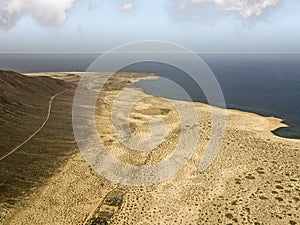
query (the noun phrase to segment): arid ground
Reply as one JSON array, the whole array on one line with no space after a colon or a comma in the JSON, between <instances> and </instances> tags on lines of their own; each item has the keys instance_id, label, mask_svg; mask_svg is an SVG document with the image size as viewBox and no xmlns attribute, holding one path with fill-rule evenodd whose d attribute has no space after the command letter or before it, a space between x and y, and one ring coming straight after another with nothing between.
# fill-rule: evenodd
<instances>
[{"instance_id":1,"label":"arid ground","mask_svg":"<svg viewBox=\"0 0 300 225\"><path fill-rule=\"evenodd\" d=\"M288 224L294 225L300 223L300 140L285 139L275 136L271 131L284 125L279 118L265 117L250 113L227 109L227 128L221 149L212 165L205 172L199 172L198 167L207 144L210 138L211 122L210 106L200 103L175 102L179 105L194 104L200 119L200 131L197 150L185 166L171 179L154 185L133 187L114 183L108 180L93 170L84 159L75 142L72 129L72 103L75 90L82 73L41 73L24 76L10 72L0 71L0 120L1 128L0 157L4 156L21 144L19 148L0 161L0 224L55 224L59 225L78 224L96 225L115 224L121 225L184 224L263 224L277 225ZM96 123L100 139L109 153L119 160L132 165L153 165L166 157L176 146L180 133L186 131L181 129L178 115L171 103L175 101L147 95L140 90L128 84L139 79L156 78L151 74L118 73L108 81L99 98L96 111ZM167 123L167 133L162 143L150 152L131 151L120 143L113 131L111 123L111 106L120 90L125 88L127 93L124 104L137 95L145 98L134 106L128 118L131 130L136 136L145 137L149 132L149 121L154 115L161 118ZM44 126L32 138L28 139L46 121L51 97L60 92L53 100L49 117Z\"/></svg>"}]
</instances>

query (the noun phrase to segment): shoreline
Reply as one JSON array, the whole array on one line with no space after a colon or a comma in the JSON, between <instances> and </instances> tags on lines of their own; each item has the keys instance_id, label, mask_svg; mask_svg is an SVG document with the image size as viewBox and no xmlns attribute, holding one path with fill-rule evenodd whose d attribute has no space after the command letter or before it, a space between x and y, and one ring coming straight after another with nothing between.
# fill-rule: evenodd
<instances>
[{"instance_id":1,"label":"shoreline","mask_svg":"<svg viewBox=\"0 0 300 225\"><path fill-rule=\"evenodd\" d=\"M264 115L259 113L254 110L253 111L249 110L244 110L238 107L237 105L236 107L226 107L225 111L230 110L237 111L243 113L248 113L263 117L268 119L269 117L270 119L274 118L278 121L279 120L278 126L271 130L270 131L274 136L285 139L292 140L300 141L300 137L294 137L296 138L282 136L275 133L278 130L284 128L289 128L290 126L283 118L271 115ZM137 81L133 83L135 89L139 90L148 95L155 97L167 99L168 100L181 101L183 100L174 99L170 99L165 97L159 96L154 96L148 93L143 89L135 85ZM193 103L205 104L203 105L211 106L208 104L203 102L196 101ZM158 78L155 77L154 79L159 79L159 75ZM217 106L213 106L211 107L215 107ZM143 80L143 78L140 79Z\"/></svg>"},{"instance_id":2,"label":"shoreline","mask_svg":"<svg viewBox=\"0 0 300 225\"><path fill-rule=\"evenodd\" d=\"M252 113L256 114L256 115L268 118L272 118L272 117L276 118L281 119L281 126L279 126L273 130L270 131L276 136L283 138L289 139L300 140L300 138L299 134L291 132L293 134L286 136L283 134L281 135L277 133L276 132L281 129L287 128L291 128L292 126L287 120L282 117L281 117L275 113L267 112L262 112L262 110L257 109L244 106L234 105L227 105L226 103L226 110L236 110L241 112ZM149 93L142 88L143 87L138 87L136 83L138 82L138 81L133 84L136 88L142 91L146 94L153 96L151 93ZM205 104L209 105L209 104L204 102L198 101L193 101L194 103L198 103ZM163 96L155 95L155 97L171 99ZM171 100L180 101L182 100L178 99L172 98ZM160 77L157 75L159 80Z\"/></svg>"},{"instance_id":3,"label":"shoreline","mask_svg":"<svg viewBox=\"0 0 300 225\"><path fill-rule=\"evenodd\" d=\"M205 173L199 173L197 166L203 152L203 148L209 135L209 120L210 106L205 103L193 103L203 118L203 127L205 131L201 137L201 145L190 161L172 179L147 187L131 187L113 184L92 170L84 159L79 150L66 161L48 181L31 196L26 205L11 218L10 224L18 224L22 221L40 224L82 224L105 197L107 193L116 188L125 188L126 194L120 210L110 219L116 224L155 224L159 222L167 224L198 224L202 222L214 224L225 223L231 223L233 218L248 224L258 222L265 224L287 223L291 220L297 220L299 212L295 206L298 194L295 188L295 180L299 180L297 169L297 160L299 148L299 140L282 138L272 134L271 128L282 126L281 119L273 117L264 117L257 114L237 110L227 109L227 131L222 148L214 162ZM142 109L152 113L150 102L159 104L166 99L151 96L149 102L142 103ZM103 139L113 148L117 146L107 132ZM129 88L132 95L149 96L140 90ZM292 216L283 215L279 205L283 205ZM116 94L114 90L109 90L106 97L111 97ZM173 116L168 114L164 116L175 123ZM280 216L284 219L273 218L270 212ZM290 192L275 189L279 185ZM162 154L166 150L163 145L159 150ZM156 162L156 157L150 157L151 161ZM265 207L261 212L260 207L263 203ZM278 196L274 194L274 189L278 191ZM243 216L235 212L237 211L243 212ZM180 104L186 104L186 102L176 101ZM163 104L164 109L169 106ZM168 132L176 132L174 129Z\"/></svg>"},{"instance_id":4,"label":"shoreline","mask_svg":"<svg viewBox=\"0 0 300 225\"><path fill-rule=\"evenodd\" d=\"M274 118L278 121L279 120L278 126L271 130L270 131L274 136L285 139L292 140L300 141L300 137L293 138L277 135L275 132L280 129L290 127L290 124L286 123L284 119L278 116L270 115L264 115L254 110L243 110L241 106L231 107L227 107L226 105L226 111L228 110L232 110L237 111L243 113L249 113L266 118ZM142 92L147 95L155 97L162 98L169 100L182 101L182 100L175 99L171 99L160 96L154 96L146 92L144 89L137 86L136 83L140 81L141 80L155 80L160 79L160 76L154 73L142 73L134 72L134 74L145 74L149 75L149 76L138 78L134 80L131 80L131 88L136 89ZM84 72L73 71L71 72L40 72L28 73L24 73L24 75L29 76L50 76L54 78L55 79L60 79L60 75L62 77L66 74L73 74L77 76L81 76L86 73ZM203 102L196 101L193 103L205 104L203 105L211 106L208 104ZM120 72L127 74L125 73L131 74L131 72Z\"/></svg>"}]
</instances>

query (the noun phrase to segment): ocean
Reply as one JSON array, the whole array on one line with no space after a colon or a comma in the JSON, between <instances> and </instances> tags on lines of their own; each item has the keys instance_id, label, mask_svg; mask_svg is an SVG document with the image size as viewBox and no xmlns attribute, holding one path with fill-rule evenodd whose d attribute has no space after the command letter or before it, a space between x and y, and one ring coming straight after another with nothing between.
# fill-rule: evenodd
<instances>
[{"instance_id":1,"label":"ocean","mask_svg":"<svg viewBox=\"0 0 300 225\"><path fill-rule=\"evenodd\" d=\"M214 73L222 89L226 103L226 107L239 110L257 113L264 116L273 116L282 118L290 127L286 128L280 128L274 131L275 135L291 138L300 138L300 54L205 54L200 55ZM0 69L12 70L23 73L28 72L65 71L85 71L88 67L100 54L0 54ZM190 95L192 100L207 103L206 97L202 91L189 76L182 71L169 65L155 62L142 62L125 67L120 71L133 72L140 72L155 73L161 77L167 78L172 80L179 84ZM135 84L136 86L143 89L146 93L157 96L181 100L181 96L173 89L168 86L162 78L157 80L142 80Z\"/></svg>"}]
</instances>

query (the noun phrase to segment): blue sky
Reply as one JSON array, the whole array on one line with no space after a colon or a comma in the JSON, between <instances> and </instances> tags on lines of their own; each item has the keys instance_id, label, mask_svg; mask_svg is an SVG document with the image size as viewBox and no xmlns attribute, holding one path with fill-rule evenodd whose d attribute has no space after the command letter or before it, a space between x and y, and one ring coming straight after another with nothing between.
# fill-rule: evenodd
<instances>
[{"instance_id":1,"label":"blue sky","mask_svg":"<svg viewBox=\"0 0 300 225\"><path fill-rule=\"evenodd\" d=\"M19 0L0 0L0 52L104 52L114 47L129 42L145 40L160 40L174 42L185 46L196 52L203 53L244 53L248 52L255 53L300 53L300 1L294 0L180 0L156 0L151 1L141 0L124 1L120 0Z\"/></svg>"}]
</instances>

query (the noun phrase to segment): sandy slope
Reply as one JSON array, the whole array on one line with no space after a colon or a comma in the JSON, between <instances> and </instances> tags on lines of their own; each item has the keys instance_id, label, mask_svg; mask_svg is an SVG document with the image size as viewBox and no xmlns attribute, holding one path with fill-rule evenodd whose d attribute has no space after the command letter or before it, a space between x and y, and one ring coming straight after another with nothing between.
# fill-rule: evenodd
<instances>
[{"instance_id":1,"label":"sandy slope","mask_svg":"<svg viewBox=\"0 0 300 225\"><path fill-rule=\"evenodd\" d=\"M279 224L298 224L300 220L300 171L299 166L300 152L300 141L280 138L272 134L271 130L283 126L280 119L264 117L255 114L231 110L227 110L227 132L221 149L216 159L211 167L203 173L198 172L198 166L209 137L209 133L211 126L210 109L206 104L194 103L201 120L200 127L202 131L199 137L199 148L187 165L181 170L172 179L159 184L146 187L130 187L113 184L90 169L79 152L71 158L68 162L39 192L28 200L27 206L14 215L9 224L83 224L88 217L93 218L85 224L92 224L93 219L102 218L102 224L127 224ZM147 135L148 129L149 115L160 115L168 124L167 137L164 143L149 153L131 152L119 143L114 136L110 124L110 106L118 91L108 87L97 111L97 126L107 128L99 130L99 135L110 153L120 160L137 165L156 163L170 153L176 144L180 122L174 109L165 99L148 96L134 108L129 121L134 132L139 136ZM147 96L139 90L131 88L128 92L127 100L136 95ZM121 204L110 204L109 196L114 196L120 200ZM117 196L119 192L124 194L122 198ZM187 104L182 102L177 104Z\"/></svg>"}]
</instances>

